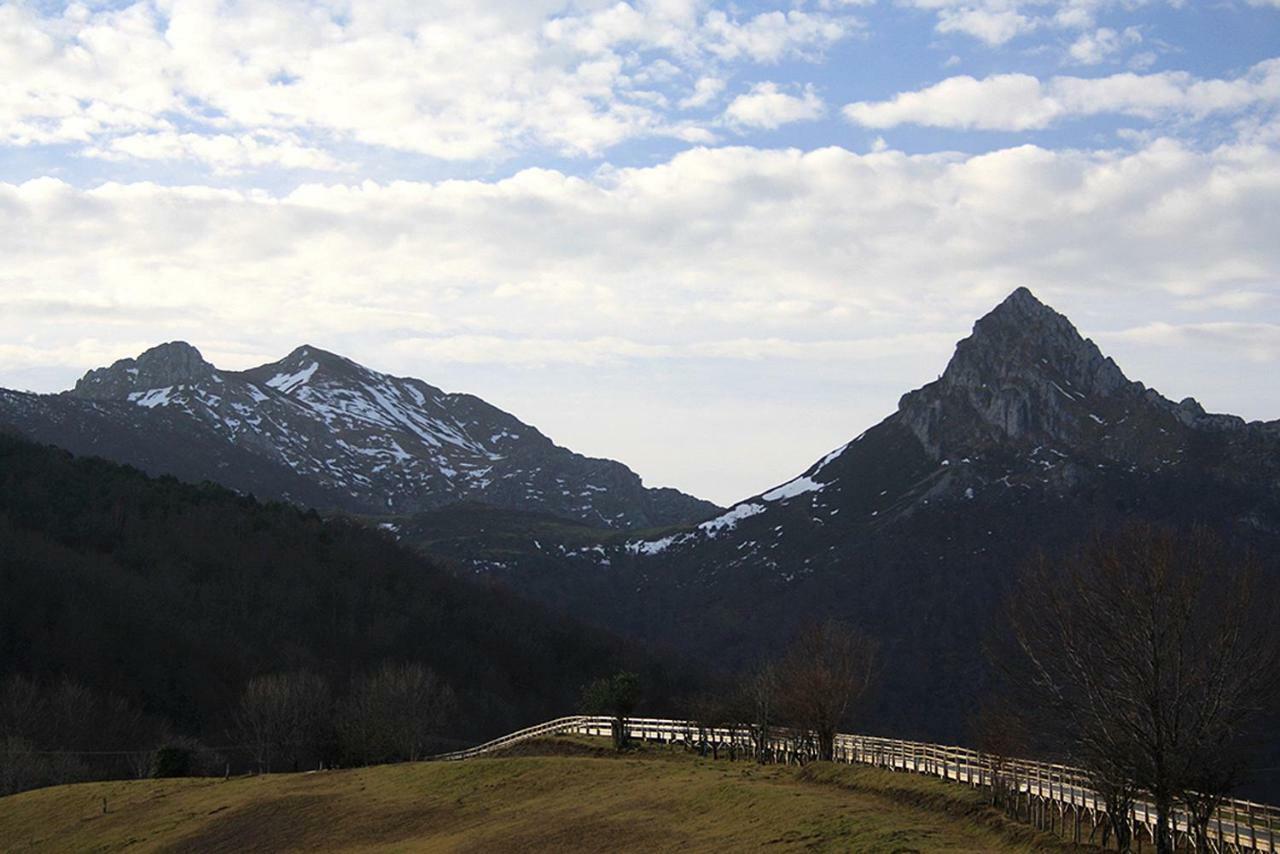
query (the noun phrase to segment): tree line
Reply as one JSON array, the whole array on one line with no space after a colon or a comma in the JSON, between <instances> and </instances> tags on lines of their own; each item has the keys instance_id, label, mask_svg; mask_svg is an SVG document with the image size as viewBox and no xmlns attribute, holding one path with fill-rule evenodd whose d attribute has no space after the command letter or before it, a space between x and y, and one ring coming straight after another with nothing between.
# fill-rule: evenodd
<instances>
[{"instance_id":1,"label":"tree line","mask_svg":"<svg viewBox=\"0 0 1280 854\"><path fill-rule=\"evenodd\" d=\"M44 683L14 675L0 682L0 796L38 787L99 779L220 775L245 772L263 773L415 761L456 746L446 735L454 723L458 708L455 691L430 668L414 662L387 662L336 691L327 679L311 671L289 671L256 676L246 684L223 742L211 745L181 733L117 695L103 694L67 678Z\"/></svg>"}]
</instances>

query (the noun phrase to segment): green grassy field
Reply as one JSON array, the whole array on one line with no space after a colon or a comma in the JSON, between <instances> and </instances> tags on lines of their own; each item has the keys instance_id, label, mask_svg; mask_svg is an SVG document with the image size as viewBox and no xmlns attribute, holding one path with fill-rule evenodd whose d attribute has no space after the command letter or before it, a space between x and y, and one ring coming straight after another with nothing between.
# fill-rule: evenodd
<instances>
[{"instance_id":1,"label":"green grassy field","mask_svg":"<svg viewBox=\"0 0 1280 854\"><path fill-rule=\"evenodd\" d=\"M512 755L453 763L418 763L316 773L221 779L154 780L81 784L28 792L0 800L0 849L68 851L558 851L964 851L981 852L1065 850L1055 839L1008 821L983 805L980 793L932 779L865 768L813 765L803 769L704 759L662 748L616 757L583 742L558 740Z\"/></svg>"}]
</instances>

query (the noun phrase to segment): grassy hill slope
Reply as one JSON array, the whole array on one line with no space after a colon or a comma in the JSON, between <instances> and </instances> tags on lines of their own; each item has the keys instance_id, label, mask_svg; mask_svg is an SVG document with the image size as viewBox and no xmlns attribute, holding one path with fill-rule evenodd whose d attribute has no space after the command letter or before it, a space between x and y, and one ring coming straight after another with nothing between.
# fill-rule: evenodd
<instances>
[{"instance_id":1,"label":"grassy hill slope","mask_svg":"<svg viewBox=\"0 0 1280 854\"><path fill-rule=\"evenodd\" d=\"M1011 822L984 806L979 792L927 778L850 766L761 767L745 762L712 761L661 748L615 757L577 742L558 741L554 751L450 763L417 763L305 774L218 779L156 780L81 784L29 792L0 799L0 837L8 850L159 851L327 850L364 851L650 850L715 851L1005 851L1064 850L1056 840Z\"/></svg>"}]
</instances>

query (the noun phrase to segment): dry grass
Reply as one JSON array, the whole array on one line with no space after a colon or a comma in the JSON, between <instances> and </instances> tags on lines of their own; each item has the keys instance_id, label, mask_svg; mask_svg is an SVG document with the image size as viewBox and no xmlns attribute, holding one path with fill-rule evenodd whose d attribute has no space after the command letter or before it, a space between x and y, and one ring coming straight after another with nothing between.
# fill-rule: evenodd
<instances>
[{"instance_id":1,"label":"dry grass","mask_svg":"<svg viewBox=\"0 0 1280 854\"><path fill-rule=\"evenodd\" d=\"M0 799L0 849L75 851L558 851L969 851L976 852L1062 850L1054 839L1010 823L981 805L981 796L965 788L925 778L854 767L812 766L806 769L709 761L660 748L620 757L596 755L598 746L560 740L541 748L542 755L513 756L447 764L420 763L318 773L215 780L199 779L97 783L52 788Z\"/></svg>"}]
</instances>

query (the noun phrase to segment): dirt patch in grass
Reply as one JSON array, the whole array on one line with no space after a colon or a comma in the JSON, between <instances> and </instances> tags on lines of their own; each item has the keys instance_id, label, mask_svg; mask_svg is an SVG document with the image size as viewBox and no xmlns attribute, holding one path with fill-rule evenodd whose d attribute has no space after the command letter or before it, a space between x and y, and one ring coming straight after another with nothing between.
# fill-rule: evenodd
<instances>
[{"instance_id":1,"label":"dirt patch in grass","mask_svg":"<svg viewBox=\"0 0 1280 854\"><path fill-rule=\"evenodd\" d=\"M455 850L469 854L491 854L496 851L543 852L608 851L681 851L698 850L687 836L671 828L636 826L633 822L596 816L579 818L567 823L553 822L535 816L515 827L507 828L489 837L463 843Z\"/></svg>"},{"instance_id":2,"label":"dirt patch in grass","mask_svg":"<svg viewBox=\"0 0 1280 854\"><path fill-rule=\"evenodd\" d=\"M323 820L326 811L335 801L335 796L309 795L291 795L286 797L265 798L234 808L215 809L210 815L221 813L218 818L199 831L161 847L161 851L240 851L254 849L284 850L314 848L314 838L327 823Z\"/></svg>"}]
</instances>

